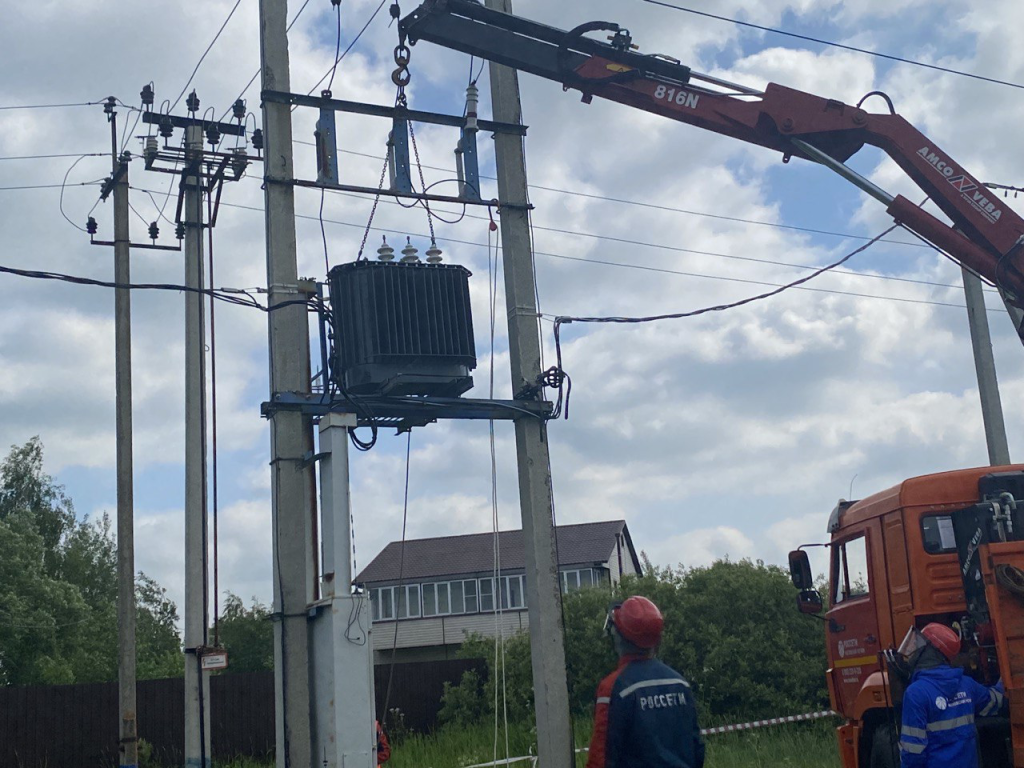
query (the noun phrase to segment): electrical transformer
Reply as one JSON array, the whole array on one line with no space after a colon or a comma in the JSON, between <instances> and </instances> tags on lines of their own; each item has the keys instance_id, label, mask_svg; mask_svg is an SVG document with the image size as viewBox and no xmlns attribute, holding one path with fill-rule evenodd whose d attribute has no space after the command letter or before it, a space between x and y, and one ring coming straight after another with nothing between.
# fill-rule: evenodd
<instances>
[{"instance_id":1,"label":"electrical transformer","mask_svg":"<svg viewBox=\"0 0 1024 768\"><path fill-rule=\"evenodd\" d=\"M359 260L334 267L328 275L333 329L332 376L341 391L357 395L386 395L459 396L473 386L471 371L477 366L468 282L469 270L453 264Z\"/></svg>"}]
</instances>

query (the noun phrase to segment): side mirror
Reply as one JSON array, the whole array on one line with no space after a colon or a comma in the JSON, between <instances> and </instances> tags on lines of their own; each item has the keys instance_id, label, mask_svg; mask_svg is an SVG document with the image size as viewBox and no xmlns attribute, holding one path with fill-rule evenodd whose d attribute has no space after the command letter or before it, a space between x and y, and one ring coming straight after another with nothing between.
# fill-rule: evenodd
<instances>
[{"instance_id":1,"label":"side mirror","mask_svg":"<svg viewBox=\"0 0 1024 768\"><path fill-rule=\"evenodd\" d=\"M799 611L804 614L820 614L823 608L823 601L821 595L817 590L809 589L804 589L799 592L797 596L797 606Z\"/></svg>"},{"instance_id":2,"label":"side mirror","mask_svg":"<svg viewBox=\"0 0 1024 768\"><path fill-rule=\"evenodd\" d=\"M800 549L789 552L789 568L792 582L797 589L804 591L814 589L813 578L809 561L806 551Z\"/></svg>"}]
</instances>

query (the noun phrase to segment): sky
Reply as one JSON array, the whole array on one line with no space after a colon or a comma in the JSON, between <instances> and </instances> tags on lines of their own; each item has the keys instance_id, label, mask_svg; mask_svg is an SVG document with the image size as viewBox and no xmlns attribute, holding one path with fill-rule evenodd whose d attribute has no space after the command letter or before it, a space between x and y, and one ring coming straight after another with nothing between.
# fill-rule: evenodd
<instances>
[{"instance_id":1,"label":"sky","mask_svg":"<svg viewBox=\"0 0 1024 768\"><path fill-rule=\"evenodd\" d=\"M569 419L548 425L558 523L625 518L638 548L658 565L699 566L721 557L780 563L799 544L824 541L827 516L838 498L860 498L916 475L988 462L959 268L898 230L833 273L770 300L690 319L632 326L566 326L562 364L574 381ZM523 75L521 83L541 311L548 315L644 315L686 311L751 296L837 259L890 226L883 207L822 168L619 105L581 100L554 83ZM111 94L136 107L141 86L153 80L158 104L194 87L204 109L224 113L259 67L258 0L243 0L187 86L190 75L235 2L0 0L7 77L0 79L0 265L111 279L112 251L91 245L81 228L91 210L105 238L112 232L112 206L98 202L95 182L109 172L109 128L101 106L24 110L7 106L98 101ZM1020 185L1024 163L1013 150L1024 113L1024 91L760 31L635 0L515 0L516 13L564 29L598 18L628 26L642 52L670 54L694 69L758 88L771 81L852 104L872 89L888 92L899 112L982 181ZM0 275L0 446L19 445L37 434L45 446L46 468L73 498L80 518L115 514L113 296L110 290ZM1024 51L1014 38L1024 12L1013 0L976 4L961 0L782 0L775 2L689 0L687 7L1003 80L1024 83ZM216 307L219 499L219 590L267 602L271 599L269 433L259 408L268 391L266 316L252 309ZM172 291L133 295L134 439L137 567L159 581L180 605L183 591L184 297ZM488 424L444 422L413 431L407 520L409 538L492 530ZM356 568L402 534L406 437L382 430L377 448L351 456ZM488 215L473 209L458 224L433 223L446 260L470 268L479 363L471 396L486 397L492 363L497 397L510 397L505 312L499 302L493 351L488 332ZM215 286L250 288L266 285L260 168L254 165L246 179L226 186L215 234ZM394 99L392 50L397 40L385 6L338 67L331 89L336 98L387 104ZM461 115L472 65L468 57L424 43L412 47L411 107ZM339 39L330 0L310 0L290 32L292 91L306 93L330 68ZM1020 402L1024 394L1024 354L995 294L986 294L1012 457L1022 456ZM345 115L338 117L343 182L377 186L388 121ZM322 212L331 266L356 258L373 198L328 193ZM138 160L130 165L133 240L147 241L146 223L175 212L167 175L147 172ZM411 241L423 252L429 244L427 214L381 199L366 246ZM299 273L322 280L326 272L317 191L296 191ZM425 181L450 194L456 130L422 124L417 131ZM519 527L512 426L495 425L500 526ZM884 154L865 148L850 164L891 193L923 197ZM185 269L177 252L134 251L131 270L135 281L181 283ZM296 175L315 178L312 110L294 111ZM379 3L374 0L342 0L340 50L347 48ZM146 129L123 107L118 114L125 148L137 152ZM493 143L481 134L482 172L493 177ZM491 115L486 68L480 77L482 116ZM259 81L242 94L258 118ZM552 325L542 327L548 365L553 362ZM171 243L173 225L160 218L161 243Z\"/></svg>"}]
</instances>

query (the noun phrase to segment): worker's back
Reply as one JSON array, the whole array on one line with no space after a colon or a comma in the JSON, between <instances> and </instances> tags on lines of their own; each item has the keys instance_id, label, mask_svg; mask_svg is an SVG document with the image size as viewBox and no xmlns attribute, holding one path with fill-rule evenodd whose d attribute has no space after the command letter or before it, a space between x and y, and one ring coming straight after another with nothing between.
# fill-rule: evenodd
<instances>
[{"instance_id":1,"label":"worker's back","mask_svg":"<svg viewBox=\"0 0 1024 768\"><path fill-rule=\"evenodd\" d=\"M704 761L704 746L700 737L693 696L689 685L679 673L656 658L630 660L605 679L599 689L599 704L603 703L601 694L606 690L608 713L605 764L608 768L700 768Z\"/></svg>"}]
</instances>

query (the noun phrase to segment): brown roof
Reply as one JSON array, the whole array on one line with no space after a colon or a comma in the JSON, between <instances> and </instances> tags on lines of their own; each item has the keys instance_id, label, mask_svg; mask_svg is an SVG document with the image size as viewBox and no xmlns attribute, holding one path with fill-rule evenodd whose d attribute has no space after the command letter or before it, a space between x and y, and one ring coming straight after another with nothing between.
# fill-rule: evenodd
<instances>
[{"instance_id":1,"label":"brown roof","mask_svg":"<svg viewBox=\"0 0 1024 768\"><path fill-rule=\"evenodd\" d=\"M361 584L405 580L409 581L494 571L494 533L484 533L411 540L404 542L404 563L402 563L402 542L392 542L357 575L356 582ZM624 556L630 559L639 572L639 564L624 520L558 526L556 533L560 566L605 563L614 551L617 534L624 534L626 546ZM520 570L526 568L522 530L499 532L501 571Z\"/></svg>"}]
</instances>

